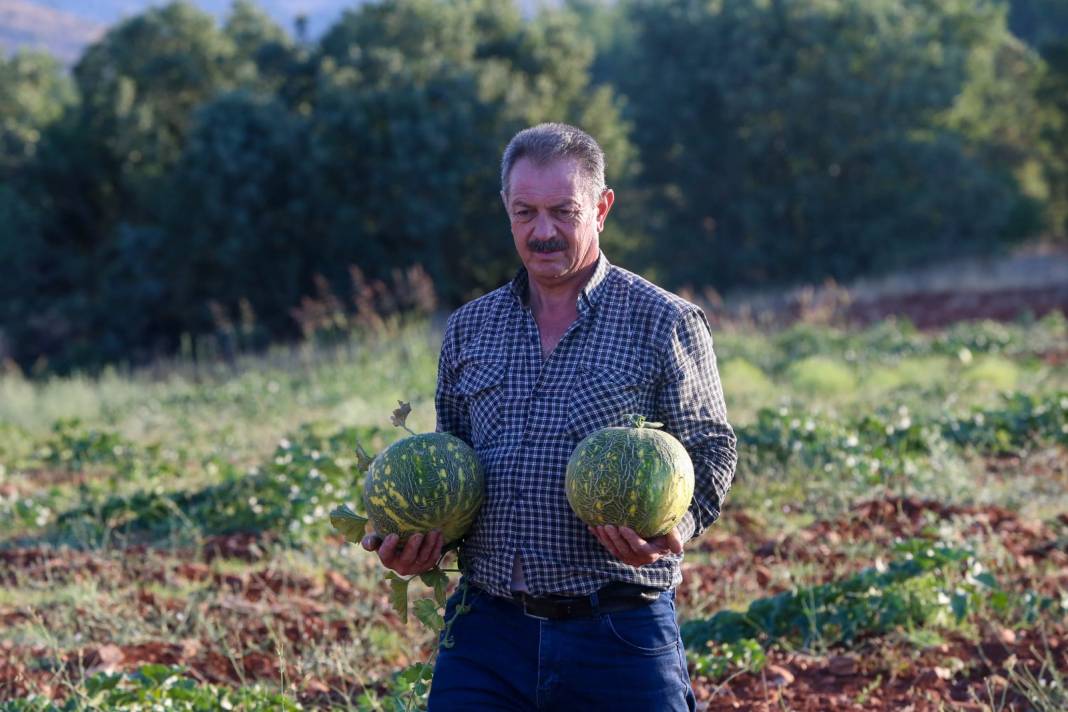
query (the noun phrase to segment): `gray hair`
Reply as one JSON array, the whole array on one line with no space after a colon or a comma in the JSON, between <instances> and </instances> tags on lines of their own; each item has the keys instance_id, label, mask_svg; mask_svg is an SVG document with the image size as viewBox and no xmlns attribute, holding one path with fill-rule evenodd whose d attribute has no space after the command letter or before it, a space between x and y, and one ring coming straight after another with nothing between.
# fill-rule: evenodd
<instances>
[{"instance_id":1,"label":"gray hair","mask_svg":"<svg viewBox=\"0 0 1068 712\"><path fill-rule=\"evenodd\" d=\"M501 166L501 183L503 192L508 195L510 175L515 164L524 157L539 166L544 166L559 160L573 159L577 162L583 182L595 200L605 188L604 168L605 156L601 147L590 135L576 127L561 123L543 123L520 131L510 140L503 154Z\"/></svg>"}]
</instances>

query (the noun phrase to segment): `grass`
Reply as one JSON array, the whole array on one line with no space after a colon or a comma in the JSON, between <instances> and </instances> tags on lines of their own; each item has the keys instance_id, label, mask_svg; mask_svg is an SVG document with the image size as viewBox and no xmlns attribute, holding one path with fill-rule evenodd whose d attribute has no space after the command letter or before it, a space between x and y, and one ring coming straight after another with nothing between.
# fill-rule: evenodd
<instances>
[{"instance_id":1,"label":"grass","mask_svg":"<svg viewBox=\"0 0 1068 712\"><path fill-rule=\"evenodd\" d=\"M325 347L281 348L221 366L178 361L142 371L31 381L12 373L0 377L0 554L6 578L0 588L0 629L14 647L0 657L0 710L47 710L53 696L74 709L141 704L145 699L169 699L178 708L278 709L294 705L383 710L420 682L413 664L428 655L434 636L417 623L398 621L375 559L333 537L324 515L333 505L356 499L355 442L375 451L395 436L387 421L398 399L413 402L412 429L431 430L439 333L428 324L412 324ZM1042 629L1061 604L1051 590L1059 569L1057 542L1068 537L1058 517L1068 510L1068 373L1041 358L1068 346L1065 319L1051 316L1036 323L967 325L928 335L891 321L858 331L800 325L781 331L725 330L716 340L728 405L742 445L738 477L720 523L690 549L678 607L690 630L749 611L763 622L744 635L691 649L695 687L705 698L747 689L768 691L765 665L792 665L802 692L806 681L790 654L821 664L828 656L860 651L882 666L842 692L855 700L887 699L889 682L901 674L921 674L938 646L979 645L991 621L1021 631ZM1037 649L1034 656L990 663L1008 683L997 695L1003 708L1052 709L1063 700L1062 651ZM898 582L877 577L936 547L964 553ZM99 658L108 642L130 656L108 667ZM951 670L938 699L948 707L950 680L965 680L966 670ZM1027 546L1052 548L1024 566L1021 553ZM998 582L995 588L976 581L976 562ZM857 599L861 582L877 588ZM429 595L414 582L412 598Z\"/></svg>"}]
</instances>

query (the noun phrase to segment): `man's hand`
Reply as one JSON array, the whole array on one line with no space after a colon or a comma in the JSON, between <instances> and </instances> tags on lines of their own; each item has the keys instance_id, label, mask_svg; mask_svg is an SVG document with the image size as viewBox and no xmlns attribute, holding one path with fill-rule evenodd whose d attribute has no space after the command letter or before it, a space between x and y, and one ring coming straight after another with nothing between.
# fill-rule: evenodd
<instances>
[{"instance_id":1,"label":"man's hand","mask_svg":"<svg viewBox=\"0 0 1068 712\"><path fill-rule=\"evenodd\" d=\"M433 568L441 556L442 544L442 534L440 530L434 530L426 534L416 534L411 536L400 551L398 551L399 537L395 534L388 535L384 540L377 534L368 534L360 541L366 551L377 551L382 564L400 575L405 576L423 573Z\"/></svg>"},{"instance_id":2,"label":"man's hand","mask_svg":"<svg viewBox=\"0 0 1068 712\"><path fill-rule=\"evenodd\" d=\"M638 567L652 563L667 554L682 554L683 546L677 527L664 535L647 540L643 539L628 527L618 527L611 525L589 527L589 530L608 551L628 565Z\"/></svg>"}]
</instances>

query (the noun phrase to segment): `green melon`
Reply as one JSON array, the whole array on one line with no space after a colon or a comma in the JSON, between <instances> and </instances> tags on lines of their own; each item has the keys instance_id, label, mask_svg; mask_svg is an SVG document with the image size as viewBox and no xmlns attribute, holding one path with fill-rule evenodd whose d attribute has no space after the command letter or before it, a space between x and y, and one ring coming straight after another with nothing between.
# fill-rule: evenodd
<instances>
[{"instance_id":1,"label":"green melon","mask_svg":"<svg viewBox=\"0 0 1068 712\"><path fill-rule=\"evenodd\" d=\"M656 429L660 424L645 422L644 417L630 417L631 426L604 428L589 435L578 444L567 464L565 481L566 495L572 508L582 521L591 526L610 524L629 527L644 538L660 536L674 528L683 517L691 501L694 487L694 471L692 461L682 444L668 433Z\"/></svg>"},{"instance_id":2,"label":"green melon","mask_svg":"<svg viewBox=\"0 0 1068 712\"><path fill-rule=\"evenodd\" d=\"M364 484L364 502L368 516L376 532L383 537L396 532L403 541L413 534L441 528L445 544L459 540L474 521L484 497L484 475L474 450L460 439L447 433L427 433L410 436L397 441L378 454L370 465Z\"/></svg>"}]
</instances>

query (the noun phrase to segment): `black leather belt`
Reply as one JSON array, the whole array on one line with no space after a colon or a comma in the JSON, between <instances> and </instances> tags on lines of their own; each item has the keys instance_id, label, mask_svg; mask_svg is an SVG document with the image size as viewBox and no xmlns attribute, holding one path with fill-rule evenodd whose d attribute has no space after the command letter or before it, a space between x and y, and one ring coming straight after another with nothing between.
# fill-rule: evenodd
<instances>
[{"instance_id":1,"label":"black leather belt","mask_svg":"<svg viewBox=\"0 0 1068 712\"><path fill-rule=\"evenodd\" d=\"M512 598L503 598L499 599L522 609L525 615L547 620L559 620L588 617L601 613L611 613L634 609L647 605L658 599L661 593L659 590L634 584L613 582L600 589L596 594L576 597L556 596L532 596L524 592L514 592Z\"/></svg>"}]
</instances>

